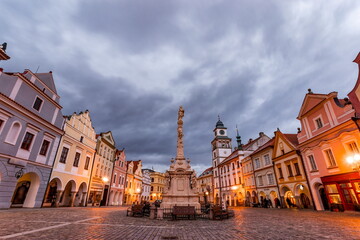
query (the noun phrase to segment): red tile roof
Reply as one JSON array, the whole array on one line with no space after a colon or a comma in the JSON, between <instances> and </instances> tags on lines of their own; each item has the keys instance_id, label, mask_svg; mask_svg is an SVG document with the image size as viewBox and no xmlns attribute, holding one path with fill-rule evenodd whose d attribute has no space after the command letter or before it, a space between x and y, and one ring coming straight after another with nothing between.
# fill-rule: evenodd
<instances>
[{"instance_id":1,"label":"red tile roof","mask_svg":"<svg viewBox=\"0 0 360 240\"><path fill-rule=\"evenodd\" d=\"M297 134L283 134L289 142L295 146L295 147L299 145L298 138L297 139Z\"/></svg>"},{"instance_id":2,"label":"red tile roof","mask_svg":"<svg viewBox=\"0 0 360 240\"><path fill-rule=\"evenodd\" d=\"M275 137L274 137L271 139L259 148L252 153L251 155L253 155L269 147L274 147Z\"/></svg>"}]
</instances>

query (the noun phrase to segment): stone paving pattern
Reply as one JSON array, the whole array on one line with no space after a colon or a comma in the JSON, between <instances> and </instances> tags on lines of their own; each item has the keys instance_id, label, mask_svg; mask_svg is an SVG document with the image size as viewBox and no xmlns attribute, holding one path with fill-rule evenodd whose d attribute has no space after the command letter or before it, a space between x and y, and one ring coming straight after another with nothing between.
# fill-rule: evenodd
<instances>
[{"instance_id":1,"label":"stone paving pattern","mask_svg":"<svg viewBox=\"0 0 360 240\"><path fill-rule=\"evenodd\" d=\"M235 217L227 220L219 221L201 220L152 220L148 218L126 217L126 207L103 207L101 208L77 208L35 209L20 209L0 210L0 240L7 235L53 226L64 225L50 229L5 239L104 239L108 240L117 239L225 239L341 239L360 239L360 212L317 212L309 210L283 209L239 208L235 208Z\"/></svg>"}]
</instances>

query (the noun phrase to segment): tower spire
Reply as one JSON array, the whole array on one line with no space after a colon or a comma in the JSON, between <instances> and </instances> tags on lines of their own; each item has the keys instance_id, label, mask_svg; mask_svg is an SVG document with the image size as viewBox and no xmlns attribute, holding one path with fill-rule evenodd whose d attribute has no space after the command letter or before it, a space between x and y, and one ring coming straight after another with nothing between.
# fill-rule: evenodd
<instances>
[{"instance_id":1,"label":"tower spire","mask_svg":"<svg viewBox=\"0 0 360 240\"><path fill-rule=\"evenodd\" d=\"M237 134L236 137L237 141L236 139L237 143L237 149L239 150L243 150L241 140L241 138L239 134L237 124L236 126L236 130Z\"/></svg>"}]
</instances>

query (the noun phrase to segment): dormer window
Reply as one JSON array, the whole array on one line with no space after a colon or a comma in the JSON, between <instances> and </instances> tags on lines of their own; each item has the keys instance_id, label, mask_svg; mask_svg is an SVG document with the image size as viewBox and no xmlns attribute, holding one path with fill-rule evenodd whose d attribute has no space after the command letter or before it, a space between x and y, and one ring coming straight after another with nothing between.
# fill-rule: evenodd
<instances>
[{"instance_id":1,"label":"dormer window","mask_svg":"<svg viewBox=\"0 0 360 240\"><path fill-rule=\"evenodd\" d=\"M322 128L323 126L323 122L322 124L321 118L317 118L315 121L318 129Z\"/></svg>"},{"instance_id":2,"label":"dormer window","mask_svg":"<svg viewBox=\"0 0 360 240\"><path fill-rule=\"evenodd\" d=\"M43 100L38 97L37 96L33 105L33 108L38 111L40 111L41 105L42 107Z\"/></svg>"}]
</instances>

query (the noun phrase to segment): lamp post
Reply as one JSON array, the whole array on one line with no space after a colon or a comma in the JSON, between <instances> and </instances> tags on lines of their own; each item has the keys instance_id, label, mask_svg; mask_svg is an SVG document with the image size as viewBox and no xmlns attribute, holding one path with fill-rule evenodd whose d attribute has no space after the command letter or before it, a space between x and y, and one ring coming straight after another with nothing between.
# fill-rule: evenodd
<instances>
[{"instance_id":1,"label":"lamp post","mask_svg":"<svg viewBox=\"0 0 360 240\"><path fill-rule=\"evenodd\" d=\"M349 156L346 158L347 162L353 166L353 170L359 171L358 172L360 176L360 154L356 153L358 154L356 154Z\"/></svg>"},{"instance_id":2,"label":"lamp post","mask_svg":"<svg viewBox=\"0 0 360 240\"><path fill-rule=\"evenodd\" d=\"M103 185L103 190L102 199L99 204L99 208L100 207L102 202L104 202L105 187L107 182L109 182L109 179L107 177L103 177L102 179ZM105 201L104 206L106 203L106 197L108 196L105 196Z\"/></svg>"}]
</instances>

